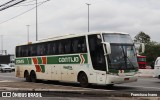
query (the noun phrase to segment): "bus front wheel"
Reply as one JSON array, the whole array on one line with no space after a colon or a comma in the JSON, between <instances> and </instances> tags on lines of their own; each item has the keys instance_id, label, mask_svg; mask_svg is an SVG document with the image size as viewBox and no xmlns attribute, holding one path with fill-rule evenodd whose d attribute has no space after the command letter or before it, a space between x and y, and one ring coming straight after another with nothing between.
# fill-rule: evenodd
<instances>
[{"instance_id":1,"label":"bus front wheel","mask_svg":"<svg viewBox=\"0 0 160 100\"><path fill-rule=\"evenodd\" d=\"M81 86L84 87L88 87L89 85L87 75L85 73L81 73L78 78Z\"/></svg>"}]
</instances>

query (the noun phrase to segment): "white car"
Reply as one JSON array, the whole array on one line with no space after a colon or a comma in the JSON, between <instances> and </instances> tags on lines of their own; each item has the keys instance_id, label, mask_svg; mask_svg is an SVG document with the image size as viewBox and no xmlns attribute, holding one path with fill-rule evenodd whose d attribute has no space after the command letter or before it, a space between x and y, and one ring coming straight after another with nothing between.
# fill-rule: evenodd
<instances>
[{"instance_id":1,"label":"white car","mask_svg":"<svg viewBox=\"0 0 160 100\"><path fill-rule=\"evenodd\" d=\"M15 71L15 64L11 63L8 65L11 67L12 71Z\"/></svg>"},{"instance_id":2,"label":"white car","mask_svg":"<svg viewBox=\"0 0 160 100\"><path fill-rule=\"evenodd\" d=\"M6 71L12 72L12 70L10 66L6 64L0 64L0 71L3 72L8 72Z\"/></svg>"},{"instance_id":3,"label":"white car","mask_svg":"<svg viewBox=\"0 0 160 100\"><path fill-rule=\"evenodd\" d=\"M156 77L160 78L160 57L157 57L157 58L155 62L154 69L154 77Z\"/></svg>"}]
</instances>

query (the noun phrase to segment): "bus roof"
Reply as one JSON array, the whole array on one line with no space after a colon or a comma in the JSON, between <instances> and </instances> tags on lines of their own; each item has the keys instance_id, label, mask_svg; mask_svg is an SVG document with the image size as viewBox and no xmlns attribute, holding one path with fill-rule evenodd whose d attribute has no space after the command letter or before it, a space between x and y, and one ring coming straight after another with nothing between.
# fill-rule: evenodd
<instances>
[{"instance_id":1,"label":"bus roof","mask_svg":"<svg viewBox=\"0 0 160 100\"><path fill-rule=\"evenodd\" d=\"M101 33L106 34L128 34L130 33L118 32L114 32L109 31L105 32L91 32L87 33L75 34L68 34L59 36L51 37L44 39L43 39L36 41L22 44L18 45L19 46L23 45L34 44L44 42L55 40L65 39L70 38L83 36L95 34L103 34Z\"/></svg>"}]
</instances>

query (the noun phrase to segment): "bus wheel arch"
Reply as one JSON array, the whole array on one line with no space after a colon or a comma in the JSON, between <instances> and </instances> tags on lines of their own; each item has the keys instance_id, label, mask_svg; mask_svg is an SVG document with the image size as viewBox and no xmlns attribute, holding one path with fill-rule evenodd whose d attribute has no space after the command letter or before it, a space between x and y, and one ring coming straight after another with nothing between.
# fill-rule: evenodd
<instances>
[{"instance_id":1,"label":"bus wheel arch","mask_svg":"<svg viewBox=\"0 0 160 100\"><path fill-rule=\"evenodd\" d=\"M31 78L29 74L28 70L25 70L24 74L24 78L25 78L27 82L31 82Z\"/></svg>"},{"instance_id":2,"label":"bus wheel arch","mask_svg":"<svg viewBox=\"0 0 160 100\"><path fill-rule=\"evenodd\" d=\"M31 81L36 83L37 82L37 78L36 74L34 70L33 69L30 73Z\"/></svg>"},{"instance_id":3,"label":"bus wheel arch","mask_svg":"<svg viewBox=\"0 0 160 100\"><path fill-rule=\"evenodd\" d=\"M87 74L83 71L80 71L78 74L78 75L77 79L81 86L84 87L88 87L89 86Z\"/></svg>"}]
</instances>

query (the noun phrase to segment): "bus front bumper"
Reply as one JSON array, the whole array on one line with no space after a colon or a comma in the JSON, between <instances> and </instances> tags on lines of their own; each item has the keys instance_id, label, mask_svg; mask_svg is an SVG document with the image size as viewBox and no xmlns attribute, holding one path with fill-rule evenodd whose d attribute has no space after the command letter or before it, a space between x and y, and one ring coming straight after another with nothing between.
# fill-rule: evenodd
<instances>
[{"instance_id":1,"label":"bus front bumper","mask_svg":"<svg viewBox=\"0 0 160 100\"><path fill-rule=\"evenodd\" d=\"M107 77L106 84L118 84L122 83L135 82L138 80L138 76L134 75L135 76L120 76L112 75L108 75Z\"/></svg>"}]
</instances>

